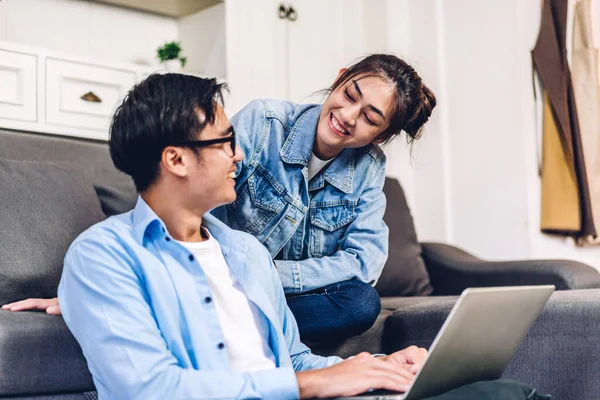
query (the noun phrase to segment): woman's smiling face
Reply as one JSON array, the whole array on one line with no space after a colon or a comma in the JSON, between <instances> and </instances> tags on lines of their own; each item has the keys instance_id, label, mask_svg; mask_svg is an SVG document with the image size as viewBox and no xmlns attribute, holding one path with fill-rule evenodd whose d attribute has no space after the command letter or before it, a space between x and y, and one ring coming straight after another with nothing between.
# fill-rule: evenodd
<instances>
[{"instance_id":1,"label":"woman's smiling face","mask_svg":"<svg viewBox=\"0 0 600 400\"><path fill-rule=\"evenodd\" d=\"M392 85L380 77L371 75L357 75L342 84L331 93L323 104L318 123L313 151L320 159L329 159L334 157L346 148L357 148L362 147L372 142L383 132L387 129L393 111L395 91Z\"/></svg>"}]
</instances>

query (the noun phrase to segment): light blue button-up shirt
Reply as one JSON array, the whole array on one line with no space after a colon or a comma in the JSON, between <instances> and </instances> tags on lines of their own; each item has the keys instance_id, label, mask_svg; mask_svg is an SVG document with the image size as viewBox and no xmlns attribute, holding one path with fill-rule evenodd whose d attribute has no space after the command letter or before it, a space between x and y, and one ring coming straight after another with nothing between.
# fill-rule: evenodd
<instances>
[{"instance_id":1,"label":"light blue button-up shirt","mask_svg":"<svg viewBox=\"0 0 600 400\"><path fill-rule=\"evenodd\" d=\"M291 399L299 396L295 371L327 367L342 360L337 357L321 357L313 354L300 342L296 322L286 303L280 280L267 250L251 235L231 229L209 214L204 216L203 224L220 244L227 263L250 301L256 305L269 328L265 339L275 359L276 369L251 372L232 372L210 287L201 266L188 250L171 238L163 222L140 196L134 210L108 219L92 227L80 235L68 250L58 293L62 313L69 328L82 347L100 399L209 399L216 398Z\"/></svg>"}]
</instances>

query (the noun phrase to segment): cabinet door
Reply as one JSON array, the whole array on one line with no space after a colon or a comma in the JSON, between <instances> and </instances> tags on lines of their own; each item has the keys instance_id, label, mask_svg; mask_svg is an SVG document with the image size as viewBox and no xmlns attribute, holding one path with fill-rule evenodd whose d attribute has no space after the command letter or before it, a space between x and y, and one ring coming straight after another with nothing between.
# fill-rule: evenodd
<instances>
[{"instance_id":1,"label":"cabinet door","mask_svg":"<svg viewBox=\"0 0 600 400\"><path fill-rule=\"evenodd\" d=\"M37 57L33 55L0 50L0 118L3 118L26 121L36 121L37 117L36 87L37 75Z\"/></svg>"},{"instance_id":2,"label":"cabinet door","mask_svg":"<svg viewBox=\"0 0 600 400\"><path fill-rule=\"evenodd\" d=\"M252 100L259 98L267 98L286 99L286 67L287 49L285 44L286 38L287 20L279 18L278 13L281 2L274 0L249 1L245 0L227 0L225 4L227 73L226 78L231 92L226 98L226 110L230 116Z\"/></svg>"},{"instance_id":3,"label":"cabinet door","mask_svg":"<svg viewBox=\"0 0 600 400\"><path fill-rule=\"evenodd\" d=\"M319 102L324 95L317 92L329 87L335 79L340 69L347 66L360 57L365 55L366 48L363 15L363 7L368 5L362 0L296 0L288 3L296 12L296 19L288 24L289 33L288 48L289 53L288 72L288 99L297 102Z\"/></svg>"}]
</instances>

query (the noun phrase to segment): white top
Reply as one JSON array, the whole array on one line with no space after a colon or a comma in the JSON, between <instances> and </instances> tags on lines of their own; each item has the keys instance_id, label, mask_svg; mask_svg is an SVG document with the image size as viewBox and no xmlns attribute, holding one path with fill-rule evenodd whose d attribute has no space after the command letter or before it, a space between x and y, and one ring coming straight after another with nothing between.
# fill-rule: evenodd
<instances>
[{"instance_id":1,"label":"white top","mask_svg":"<svg viewBox=\"0 0 600 400\"><path fill-rule=\"evenodd\" d=\"M178 242L192 252L207 277L223 334L231 365L233 371L244 372L271 369L275 368L274 357L267 343L268 329L266 320L259 317L259 309L248 300L239 283L232 275L223 255L219 244L205 228L203 228L209 238L202 242Z\"/></svg>"},{"instance_id":2,"label":"white top","mask_svg":"<svg viewBox=\"0 0 600 400\"><path fill-rule=\"evenodd\" d=\"M312 153L311 157L308 163L308 171L309 181L316 175L331 161L335 158L335 157L328 160L322 160L319 158L313 153Z\"/></svg>"}]
</instances>

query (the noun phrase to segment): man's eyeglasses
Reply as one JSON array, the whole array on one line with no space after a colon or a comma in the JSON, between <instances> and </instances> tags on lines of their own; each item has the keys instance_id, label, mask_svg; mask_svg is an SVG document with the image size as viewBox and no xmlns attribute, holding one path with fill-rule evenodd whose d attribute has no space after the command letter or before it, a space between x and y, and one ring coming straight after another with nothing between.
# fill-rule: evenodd
<instances>
[{"instance_id":1,"label":"man's eyeglasses","mask_svg":"<svg viewBox=\"0 0 600 400\"><path fill-rule=\"evenodd\" d=\"M225 149L229 156L234 157L235 155L236 141L234 128L230 127L231 136L220 138L207 140L189 141L181 142L175 145L176 146L188 147L195 148L200 148L205 147L216 144L230 142L229 150L227 145Z\"/></svg>"}]
</instances>

